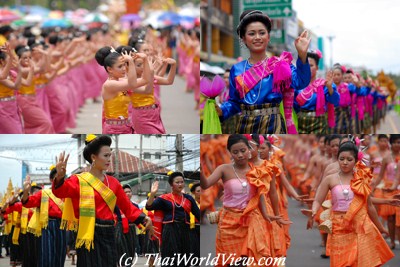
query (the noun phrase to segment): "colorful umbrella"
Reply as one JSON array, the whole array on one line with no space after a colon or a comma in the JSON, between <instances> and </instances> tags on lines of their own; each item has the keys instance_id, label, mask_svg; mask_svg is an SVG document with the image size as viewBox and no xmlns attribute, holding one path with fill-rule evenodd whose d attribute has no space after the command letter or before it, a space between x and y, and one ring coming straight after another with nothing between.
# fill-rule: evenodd
<instances>
[{"instance_id":1,"label":"colorful umbrella","mask_svg":"<svg viewBox=\"0 0 400 267\"><path fill-rule=\"evenodd\" d=\"M48 18L59 19L64 18L64 12L60 10L55 10L53 11L52 11L48 14Z\"/></svg>"},{"instance_id":2,"label":"colorful umbrella","mask_svg":"<svg viewBox=\"0 0 400 267\"><path fill-rule=\"evenodd\" d=\"M72 24L69 20L65 19L48 19L50 20L46 20L42 25L43 28L56 27L66 28L72 26Z\"/></svg>"},{"instance_id":3,"label":"colorful umbrella","mask_svg":"<svg viewBox=\"0 0 400 267\"><path fill-rule=\"evenodd\" d=\"M84 23L90 23L94 22L103 23L107 23L109 22L109 18L103 14L99 13L90 13L84 17Z\"/></svg>"},{"instance_id":4,"label":"colorful umbrella","mask_svg":"<svg viewBox=\"0 0 400 267\"><path fill-rule=\"evenodd\" d=\"M0 22L10 22L16 20L20 18L21 17L12 11L8 9L0 9Z\"/></svg>"},{"instance_id":5,"label":"colorful umbrella","mask_svg":"<svg viewBox=\"0 0 400 267\"><path fill-rule=\"evenodd\" d=\"M30 23L35 23L43 21L44 17L38 14L29 14L24 17L24 20Z\"/></svg>"},{"instance_id":6,"label":"colorful umbrella","mask_svg":"<svg viewBox=\"0 0 400 267\"><path fill-rule=\"evenodd\" d=\"M122 22L132 22L141 21L141 19L139 15L135 14L126 14L124 15L120 18L121 23Z\"/></svg>"},{"instance_id":7,"label":"colorful umbrella","mask_svg":"<svg viewBox=\"0 0 400 267\"><path fill-rule=\"evenodd\" d=\"M172 12L165 12L156 19L161 22L165 25L167 26L174 25L178 25L180 22L181 17L176 13Z\"/></svg>"}]
</instances>

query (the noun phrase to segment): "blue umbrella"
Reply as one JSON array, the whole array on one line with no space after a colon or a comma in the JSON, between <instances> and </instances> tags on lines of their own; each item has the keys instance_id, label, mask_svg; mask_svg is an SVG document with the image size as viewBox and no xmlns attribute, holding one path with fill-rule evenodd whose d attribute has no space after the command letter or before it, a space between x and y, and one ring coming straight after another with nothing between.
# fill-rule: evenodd
<instances>
[{"instance_id":1,"label":"blue umbrella","mask_svg":"<svg viewBox=\"0 0 400 267\"><path fill-rule=\"evenodd\" d=\"M180 16L177 14L173 12L166 12L162 14L157 18L157 20L162 22L166 25L175 25L179 24L180 20Z\"/></svg>"},{"instance_id":2,"label":"blue umbrella","mask_svg":"<svg viewBox=\"0 0 400 267\"><path fill-rule=\"evenodd\" d=\"M72 24L69 20L63 19L48 19L50 20L46 20L42 25L43 28L56 27L66 28L72 26Z\"/></svg>"}]
</instances>

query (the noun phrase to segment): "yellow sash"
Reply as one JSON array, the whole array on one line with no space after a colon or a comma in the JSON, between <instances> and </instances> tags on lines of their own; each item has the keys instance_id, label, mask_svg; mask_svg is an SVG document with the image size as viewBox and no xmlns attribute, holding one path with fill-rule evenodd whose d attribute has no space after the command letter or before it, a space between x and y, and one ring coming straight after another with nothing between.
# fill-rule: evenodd
<instances>
[{"instance_id":1,"label":"yellow sash","mask_svg":"<svg viewBox=\"0 0 400 267\"><path fill-rule=\"evenodd\" d=\"M63 208L63 204L62 200L58 198L53 194L51 189L43 189L42 192L41 202L40 209L40 222L41 228L47 228L48 224L48 220L49 202L49 198L51 198L56 204L60 209L62 212Z\"/></svg>"},{"instance_id":2,"label":"yellow sash","mask_svg":"<svg viewBox=\"0 0 400 267\"><path fill-rule=\"evenodd\" d=\"M195 217L191 212L190 214L190 229L196 228L195 227ZM200 202L199 204L196 200L196 203L200 210Z\"/></svg>"},{"instance_id":3,"label":"yellow sash","mask_svg":"<svg viewBox=\"0 0 400 267\"><path fill-rule=\"evenodd\" d=\"M15 225L13 234L12 239L12 243L15 245L19 245L18 239L19 241L20 227L21 227L20 224L21 223L20 219L19 212L14 211L13 213Z\"/></svg>"},{"instance_id":4,"label":"yellow sash","mask_svg":"<svg viewBox=\"0 0 400 267\"><path fill-rule=\"evenodd\" d=\"M34 212L29 222L27 231L30 233L34 234L35 236L40 237L42 231L40 221L40 213L39 208L35 208Z\"/></svg>"},{"instance_id":5,"label":"yellow sash","mask_svg":"<svg viewBox=\"0 0 400 267\"><path fill-rule=\"evenodd\" d=\"M84 245L87 250L94 248L94 244L93 241L94 237L95 221L95 215L96 211L95 206L94 189L98 192L109 207L113 213L117 199L113 191L109 188L99 179L88 172L85 173L79 174L76 176L79 178L80 186L80 214L77 238L76 241L76 249Z\"/></svg>"},{"instance_id":6,"label":"yellow sash","mask_svg":"<svg viewBox=\"0 0 400 267\"><path fill-rule=\"evenodd\" d=\"M28 223L29 208L22 207L21 218L21 232L22 234L26 234Z\"/></svg>"}]
</instances>

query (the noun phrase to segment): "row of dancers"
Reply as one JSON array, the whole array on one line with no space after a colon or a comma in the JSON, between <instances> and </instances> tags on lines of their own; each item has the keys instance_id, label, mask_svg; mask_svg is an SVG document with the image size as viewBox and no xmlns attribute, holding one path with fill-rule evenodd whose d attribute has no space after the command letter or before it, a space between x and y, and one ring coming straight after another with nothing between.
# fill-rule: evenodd
<instances>
[{"instance_id":1,"label":"row of dancers","mask_svg":"<svg viewBox=\"0 0 400 267\"><path fill-rule=\"evenodd\" d=\"M161 134L167 132L161 119L160 86L173 84L176 73L184 76L187 83L187 91L194 91L197 107L199 95L199 32L195 29L191 32L181 32L177 51L180 67L177 71L177 61L170 57L166 57L160 49L163 42L156 38L151 30L144 31L144 35L138 36L132 35L127 45L111 47L114 43L107 30L93 29L86 33L64 30L60 32L47 31L38 37L20 37L10 28L7 38L8 42L1 46L0 59L0 133L65 133L70 129L76 127L76 117L80 107L84 106L86 99L93 98L95 102L100 95L103 101L102 122L102 132L108 134L132 133Z\"/></svg>"},{"instance_id":2,"label":"row of dancers","mask_svg":"<svg viewBox=\"0 0 400 267\"><path fill-rule=\"evenodd\" d=\"M136 203L131 202L132 189L128 185L122 186L117 179L105 173L110 163L111 147L112 139L108 136L98 136L88 135L83 155L91 167L89 171L67 176L66 171L69 156L62 152L49 176L52 187L47 190L32 182L28 176L22 190L11 197L0 210L5 222L4 234L8 235L11 243L10 260L11 266L16 266L22 263L23 266L64 266L66 257L66 233L76 241L70 250L76 249L77 257L77 266L131 266L136 255L135 247L137 227L144 234L143 251L149 259L150 266L157 264L156 257L159 253L163 267L177 261L177 254L188 257L193 253L197 258L199 254L200 184L195 182L190 188L193 195L184 193L185 185L184 175L178 171L169 173L168 183L171 187L171 193L158 194L158 182L154 182L148 197L145 208L140 209ZM185 266L183 262L176 266Z\"/></svg>"},{"instance_id":3,"label":"row of dancers","mask_svg":"<svg viewBox=\"0 0 400 267\"><path fill-rule=\"evenodd\" d=\"M286 257L291 244L289 230L291 222L288 213L288 197L292 197L305 205L305 209L297 210L308 217L306 228L311 230L316 222L321 232L323 250L321 256L330 259L331 266L376 266L381 265L393 258L394 238L396 222L396 212L399 208L400 201L397 189L400 179L398 170L400 146L400 135L376 135L376 144L371 144L371 136L365 135L359 137L344 135L270 135L266 136L255 134L215 136L203 135L201 142L201 155L202 173L201 178L202 196L201 215L207 214L208 219L213 223L217 223L216 253L242 260L243 266L249 258L258 260L264 257ZM215 200L223 194L222 207L216 210ZM390 237L390 248L383 238ZM383 224L387 220L388 230ZM221 261L216 266L224 266Z\"/></svg>"}]
</instances>

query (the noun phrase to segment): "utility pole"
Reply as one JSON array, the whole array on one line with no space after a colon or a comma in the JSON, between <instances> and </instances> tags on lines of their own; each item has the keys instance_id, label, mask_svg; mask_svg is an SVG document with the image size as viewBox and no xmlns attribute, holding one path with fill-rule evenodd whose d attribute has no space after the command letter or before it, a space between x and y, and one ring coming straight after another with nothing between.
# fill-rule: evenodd
<instances>
[{"instance_id":1,"label":"utility pole","mask_svg":"<svg viewBox=\"0 0 400 267\"><path fill-rule=\"evenodd\" d=\"M331 35L326 37L328 38L328 39L330 43L330 68L333 68L333 46L332 42L335 37L336 36Z\"/></svg>"},{"instance_id":2,"label":"utility pole","mask_svg":"<svg viewBox=\"0 0 400 267\"><path fill-rule=\"evenodd\" d=\"M139 161L139 169L138 171L140 190L143 188L141 188L142 184L142 172L141 174L142 170L142 147L143 139L143 135L140 135L140 144Z\"/></svg>"},{"instance_id":3,"label":"utility pole","mask_svg":"<svg viewBox=\"0 0 400 267\"><path fill-rule=\"evenodd\" d=\"M118 180L119 176L119 151L118 146L119 136L117 133L115 136L115 142L116 146L115 151L115 176Z\"/></svg>"},{"instance_id":4,"label":"utility pole","mask_svg":"<svg viewBox=\"0 0 400 267\"><path fill-rule=\"evenodd\" d=\"M82 148L84 143L85 135L81 135L77 138L78 146L78 151ZM83 167L84 164L83 153L78 153L78 166L79 168Z\"/></svg>"},{"instance_id":5,"label":"utility pole","mask_svg":"<svg viewBox=\"0 0 400 267\"><path fill-rule=\"evenodd\" d=\"M183 172L183 139L182 134L177 134L176 139L175 145L176 153L176 163L175 167L176 171Z\"/></svg>"}]
</instances>

